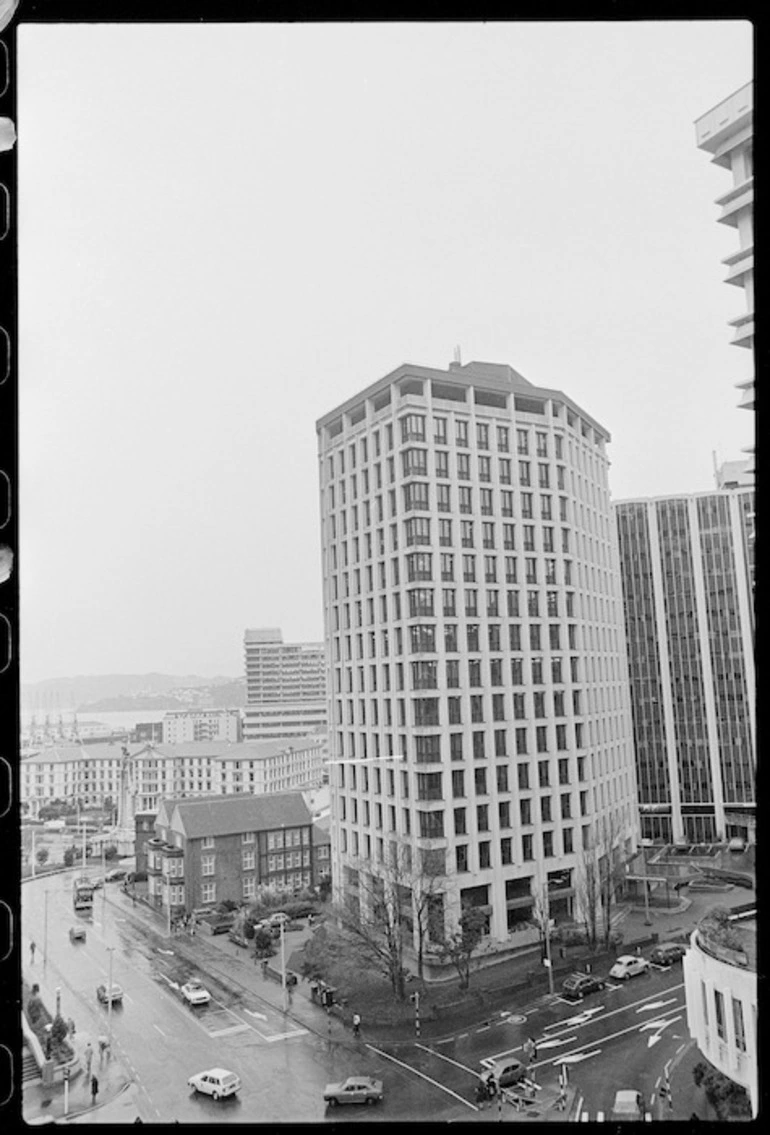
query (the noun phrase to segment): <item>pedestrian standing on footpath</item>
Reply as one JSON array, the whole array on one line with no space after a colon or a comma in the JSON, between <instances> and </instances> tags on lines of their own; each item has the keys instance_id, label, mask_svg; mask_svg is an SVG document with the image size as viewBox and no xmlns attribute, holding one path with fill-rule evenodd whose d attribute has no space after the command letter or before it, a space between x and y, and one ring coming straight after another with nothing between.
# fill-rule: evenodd
<instances>
[{"instance_id":1,"label":"pedestrian standing on footpath","mask_svg":"<svg viewBox=\"0 0 770 1135\"><path fill-rule=\"evenodd\" d=\"M90 1085L92 1102L92 1106L95 1105L96 1097L98 1093L99 1087L99 1083L97 1078L94 1074L91 1078Z\"/></svg>"},{"instance_id":2,"label":"pedestrian standing on footpath","mask_svg":"<svg viewBox=\"0 0 770 1135\"><path fill-rule=\"evenodd\" d=\"M30 941L30 948L31 964L34 964L36 947L34 940Z\"/></svg>"},{"instance_id":3,"label":"pedestrian standing on footpath","mask_svg":"<svg viewBox=\"0 0 770 1135\"><path fill-rule=\"evenodd\" d=\"M361 1018L358 1013L354 1013L352 1020L353 1034L357 1039L360 1035Z\"/></svg>"},{"instance_id":4,"label":"pedestrian standing on footpath","mask_svg":"<svg viewBox=\"0 0 770 1135\"><path fill-rule=\"evenodd\" d=\"M479 1080L476 1087L475 1094L475 1101L481 1110L485 1110L487 1098L487 1090L483 1081Z\"/></svg>"},{"instance_id":5,"label":"pedestrian standing on footpath","mask_svg":"<svg viewBox=\"0 0 770 1135\"><path fill-rule=\"evenodd\" d=\"M93 1058L93 1048L89 1040L86 1046L84 1052L86 1067L86 1078L90 1077Z\"/></svg>"},{"instance_id":6,"label":"pedestrian standing on footpath","mask_svg":"<svg viewBox=\"0 0 770 1135\"><path fill-rule=\"evenodd\" d=\"M70 1035L74 1037L76 1032L75 1024L73 1019L69 1017L67 1024L68 1031Z\"/></svg>"}]
</instances>

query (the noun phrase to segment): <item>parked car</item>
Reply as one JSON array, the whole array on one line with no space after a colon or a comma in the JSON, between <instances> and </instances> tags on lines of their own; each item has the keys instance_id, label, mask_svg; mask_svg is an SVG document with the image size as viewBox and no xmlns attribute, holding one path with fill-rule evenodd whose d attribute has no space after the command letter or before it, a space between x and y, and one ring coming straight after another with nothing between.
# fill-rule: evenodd
<instances>
[{"instance_id":1,"label":"parked car","mask_svg":"<svg viewBox=\"0 0 770 1135\"><path fill-rule=\"evenodd\" d=\"M103 887L104 880L101 878L96 878L90 880L92 886L94 890L99 889Z\"/></svg>"},{"instance_id":2,"label":"parked car","mask_svg":"<svg viewBox=\"0 0 770 1135\"><path fill-rule=\"evenodd\" d=\"M255 930L261 930L267 932L274 938L280 938L280 926L276 924L270 923L266 918L255 925Z\"/></svg>"},{"instance_id":3,"label":"parked car","mask_svg":"<svg viewBox=\"0 0 770 1135\"><path fill-rule=\"evenodd\" d=\"M616 1092L615 1098L611 1114L611 1121L633 1121L638 1122L645 1120L645 1113L643 1097L640 1092L632 1090L621 1090Z\"/></svg>"},{"instance_id":4,"label":"parked car","mask_svg":"<svg viewBox=\"0 0 770 1135\"><path fill-rule=\"evenodd\" d=\"M229 939L237 945L241 947L248 947L248 941L243 932L230 928L228 935Z\"/></svg>"},{"instance_id":5,"label":"parked car","mask_svg":"<svg viewBox=\"0 0 770 1135\"><path fill-rule=\"evenodd\" d=\"M650 962L655 965L659 966L668 967L681 960L686 952L687 948L684 944L678 943L663 943L654 947L650 954Z\"/></svg>"},{"instance_id":6,"label":"parked car","mask_svg":"<svg viewBox=\"0 0 770 1135\"><path fill-rule=\"evenodd\" d=\"M498 1088L504 1088L513 1086L526 1077L527 1066L519 1060L512 1057L507 1057L494 1063L489 1070ZM489 1073L482 1078L486 1079Z\"/></svg>"},{"instance_id":7,"label":"parked car","mask_svg":"<svg viewBox=\"0 0 770 1135\"><path fill-rule=\"evenodd\" d=\"M69 937L71 942L81 941L86 942L86 931L85 927L70 927L69 932Z\"/></svg>"},{"instance_id":8,"label":"parked car","mask_svg":"<svg viewBox=\"0 0 770 1135\"><path fill-rule=\"evenodd\" d=\"M582 1000L585 995L605 989L605 981L590 974L576 972L568 976L562 983L562 996L570 1000Z\"/></svg>"},{"instance_id":9,"label":"parked car","mask_svg":"<svg viewBox=\"0 0 770 1135\"><path fill-rule=\"evenodd\" d=\"M188 1004L195 1005L205 1004L211 1001L211 995L199 981L190 981L181 986L181 991L182 995Z\"/></svg>"},{"instance_id":10,"label":"parked car","mask_svg":"<svg viewBox=\"0 0 770 1135\"><path fill-rule=\"evenodd\" d=\"M215 1101L233 1095L239 1091L241 1086L241 1080L237 1074L222 1068L213 1068L194 1075L188 1079L188 1086L201 1093L210 1095Z\"/></svg>"},{"instance_id":11,"label":"parked car","mask_svg":"<svg viewBox=\"0 0 770 1135\"><path fill-rule=\"evenodd\" d=\"M339 1104L367 1104L372 1105L383 1100L383 1085L381 1081L364 1076L352 1076L341 1082L327 1084L324 1093L324 1101L330 1106L335 1106Z\"/></svg>"},{"instance_id":12,"label":"parked car","mask_svg":"<svg viewBox=\"0 0 770 1135\"><path fill-rule=\"evenodd\" d=\"M229 933L233 925L234 919L225 917L204 921L202 925L208 925L209 931L212 935L217 935Z\"/></svg>"},{"instance_id":13,"label":"parked car","mask_svg":"<svg viewBox=\"0 0 770 1135\"><path fill-rule=\"evenodd\" d=\"M609 976L612 978L625 981L632 977L646 973L649 969L649 964L648 960L638 955L623 955L618 958L609 971Z\"/></svg>"},{"instance_id":14,"label":"parked car","mask_svg":"<svg viewBox=\"0 0 770 1135\"><path fill-rule=\"evenodd\" d=\"M122 868L114 868L107 872L104 878L106 882L118 881L124 879L128 872Z\"/></svg>"},{"instance_id":15,"label":"parked car","mask_svg":"<svg viewBox=\"0 0 770 1135\"><path fill-rule=\"evenodd\" d=\"M96 990L97 999L103 1004L111 1004L122 1003L124 994L121 987L115 983L108 987L106 982L99 985Z\"/></svg>"},{"instance_id":16,"label":"parked car","mask_svg":"<svg viewBox=\"0 0 770 1135\"><path fill-rule=\"evenodd\" d=\"M275 912L268 917L265 921L267 921L269 925L279 927L283 924L286 924L290 922L289 915L284 912Z\"/></svg>"}]
</instances>

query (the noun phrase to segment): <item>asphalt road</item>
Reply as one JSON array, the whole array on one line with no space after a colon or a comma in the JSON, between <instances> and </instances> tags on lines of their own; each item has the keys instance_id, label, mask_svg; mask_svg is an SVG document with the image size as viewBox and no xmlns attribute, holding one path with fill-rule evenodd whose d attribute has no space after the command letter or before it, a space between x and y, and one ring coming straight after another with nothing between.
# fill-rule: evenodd
<instances>
[{"instance_id":1,"label":"asphalt road","mask_svg":"<svg viewBox=\"0 0 770 1135\"><path fill-rule=\"evenodd\" d=\"M259 997L256 972L254 991L233 989L226 981L189 964L174 949L174 943L134 922L122 907L106 900L97 892L85 943L70 943L68 929L78 922L71 905L71 877L69 873L26 882L22 894L22 928L25 950L31 938L38 944L34 969L42 978L44 949L47 945L44 996L52 1012L50 989L60 986L62 1016L74 1018L80 1042L107 1032L108 1013L96 1000L96 985L108 979L110 948L113 952L112 979L124 989L124 1005L113 1010L111 1021L114 1054L139 1086L142 1119L158 1122L322 1122L332 1118L337 1122L470 1118L476 1109L449 1084L422 1079L408 1063L363 1040L340 1043L302 1027ZM354 1074L370 1075L385 1082L385 1102L373 1108L327 1108L322 1099L325 1085ZM186 1082L192 1074L219 1065L239 1074L243 1087L237 1097L216 1102L189 1089ZM178 987L191 978L200 979L213 995L211 1004L191 1009L183 1000ZM46 889L48 914L45 932Z\"/></svg>"},{"instance_id":2,"label":"asphalt road","mask_svg":"<svg viewBox=\"0 0 770 1135\"><path fill-rule=\"evenodd\" d=\"M472 1100L477 1077L494 1061L510 1054L526 1062L522 1048L530 1036L538 1044L533 1076L540 1087L539 1098L552 1100L557 1096L560 1065L567 1065L570 1085L577 1090L578 1111L590 1120L608 1119L617 1089L641 1090L648 1110L666 1065L688 1038L681 963L668 970L653 969L649 976L638 976L625 983L611 981L605 990L589 995L580 1004L545 996L529 1004L501 1009L487 1021L441 1040L423 1044L401 1044L389 1050L424 1075Z\"/></svg>"}]
</instances>

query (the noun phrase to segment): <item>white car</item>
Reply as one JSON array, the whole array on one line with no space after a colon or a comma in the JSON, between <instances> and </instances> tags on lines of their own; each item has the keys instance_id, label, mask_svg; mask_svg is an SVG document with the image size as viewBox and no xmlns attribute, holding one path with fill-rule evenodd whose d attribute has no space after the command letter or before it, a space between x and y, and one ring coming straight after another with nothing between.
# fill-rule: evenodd
<instances>
[{"instance_id":1,"label":"white car","mask_svg":"<svg viewBox=\"0 0 770 1135\"><path fill-rule=\"evenodd\" d=\"M277 912L270 915L266 921L272 926L276 926L280 927L280 925L288 923L290 920L289 916L284 912Z\"/></svg>"},{"instance_id":2,"label":"white car","mask_svg":"<svg viewBox=\"0 0 770 1135\"><path fill-rule=\"evenodd\" d=\"M233 1095L240 1090L241 1080L235 1073L221 1068L213 1068L192 1076L188 1081L188 1086L201 1093L211 1095L214 1100Z\"/></svg>"},{"instance_id":3,"label":"white car","mask_svg":"<svg viewBox=\"0 0 770 1135\"><path fill-rule=\"evenodd\" d=\"M649 968L649 962L643 957L632 955L623 955L618 958L612 967L609 972L609 977L621 980L627 980L631 977L647 972Z\"/></svg>"},{"instance_id":4,"label":"white car","mask_svg":"<svg viewBox=\"0 0 770 1135\"><path fill-rule=\"evenodd\" d=\"M207 1004L211 999L211 995L200 982L195 981L191 981L181 986L181 991L182 995L187 1002L192 1005Z\"/></svg>"}]
</instances>

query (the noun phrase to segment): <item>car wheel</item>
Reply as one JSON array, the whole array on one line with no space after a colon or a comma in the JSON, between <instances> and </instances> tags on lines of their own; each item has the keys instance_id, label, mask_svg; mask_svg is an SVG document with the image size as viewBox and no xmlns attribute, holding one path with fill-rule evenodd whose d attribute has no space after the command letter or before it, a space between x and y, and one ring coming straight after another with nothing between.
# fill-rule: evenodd
<instances>
[{"instance_id":1,"label":"car wheel","mask_svg":"<svg viewBox=\"0 0 770 1135\"><path fill-rule=\"evenodd\" d=\"M371 1096L366 1098L366 1104L368 1105L373 1105L377 1102L375 1097Z\"/></svg>"},{"instance_id":2,"label":"car wheel","mask_svg":"<svg viewBox=\"0 0 770 1135\"><path fill-rule=\"evenodd\" d=\"M335 1107L337 1104L337 1099L332 1097L328 1101L328 1105L331 1107Z\"/></svg>"},{"instance_id":3,"label":"car wheel","mask_svg":"<svg viewBox=\"0 0 770 1135\"><path fill-rule=\"evenodd\" d=\"M218 1101L220 1097L219 1093L215 1090L212 1094L212 1097L214 1101Z\"/></svg>"}]
</instances>

